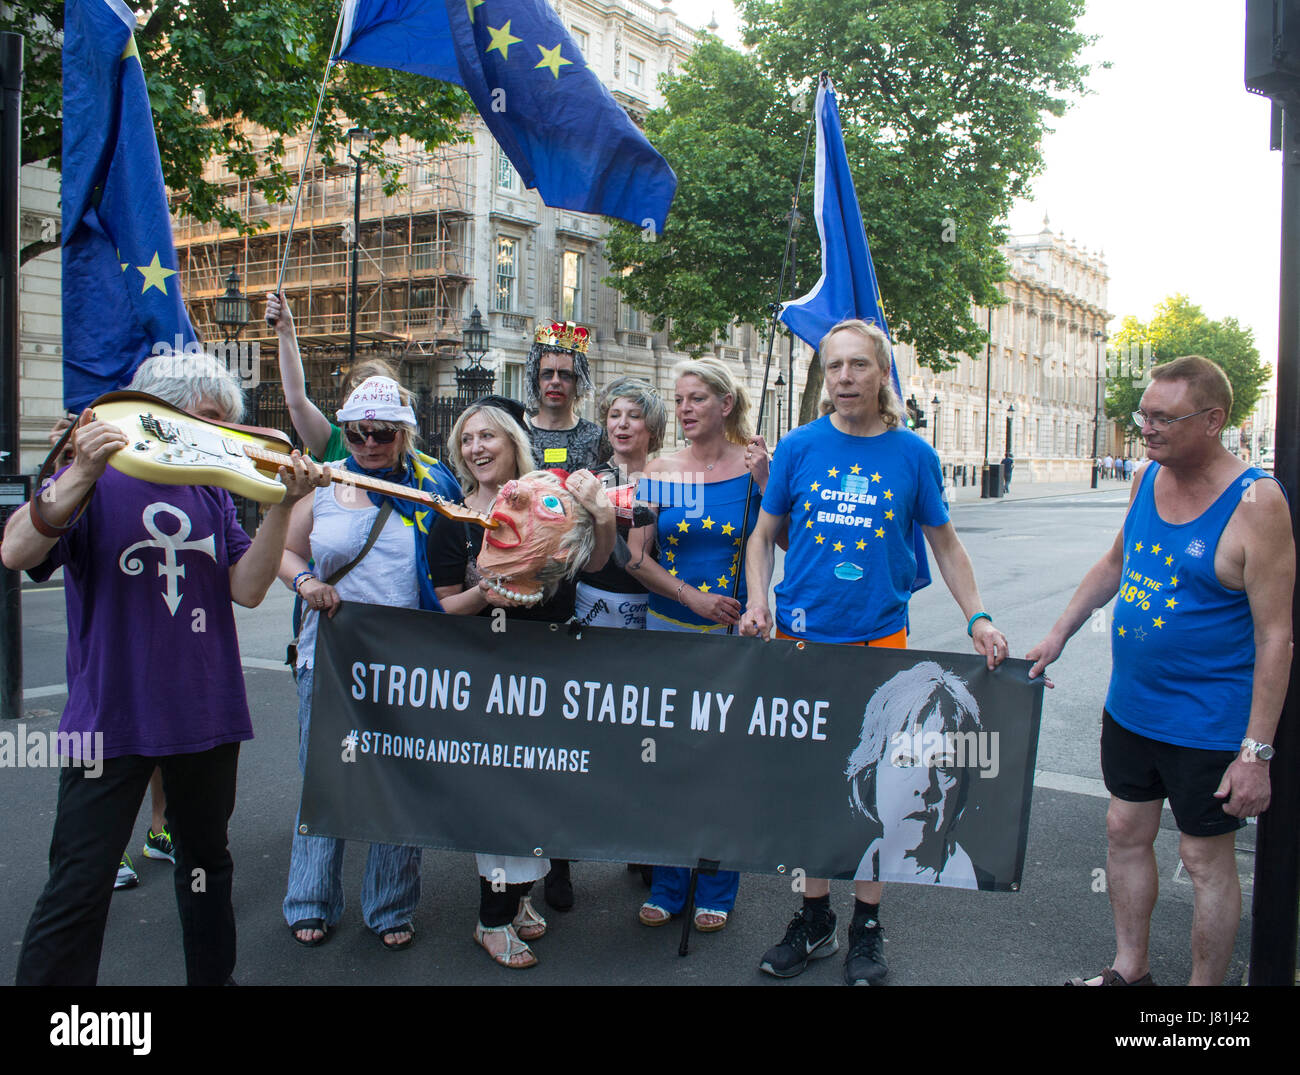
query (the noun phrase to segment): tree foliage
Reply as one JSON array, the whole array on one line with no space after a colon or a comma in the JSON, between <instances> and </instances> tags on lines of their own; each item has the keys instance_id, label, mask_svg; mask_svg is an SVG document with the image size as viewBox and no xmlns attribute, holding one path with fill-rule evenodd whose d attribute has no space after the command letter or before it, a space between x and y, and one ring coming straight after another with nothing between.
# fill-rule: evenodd
<instances>
[{"instance_id":1,"label":"tree foliage","mask_svg":"<svg viewBox=\"0 0 1300 1075\"><path fill-rule=\"evenodd\" d=\"M1224 428L1238 427L1250 415L1271 375L1271 368L1261 362L1252 329L1241 326L1234 316L1213 322L1186 295L1176 294L1164 299L1155 309L1152 319L1144 324L1130 314L1123 319L1121 328L1108 346L1112 352L1106 395L1106 414L1124 423L1139 406L1150 365L1197 353L1222 367L1233 389L1233 407Z\"/></svg>"},{"instance_id":2,"label":"tree foliage","mask_svg":"<svg viewBox=\"0 0 1300 1075\"><path fill-rule=\"evenodd\" d=\"M215 157L271 201L286 201L292 194L298 172L283 168L284 135L309 128L339 14L338 0L146 0L137 10L136 42L150 94L164 179L170 191L185 199L185 211L197 219L246 232L256 228L225 202L222 188L201 178L206 161ZM329 161L346 151L346 128L356 124L376 132L369 159L394 184L398 166L382 164L382 142L405 134L428 148L464 137L456 122L472 102L458 87L417 76L356 65L335 67L323 106L316 144ZM0 27L26 36L22 162L61 167L61 46L64 6L61 0L26 0L18 5L0 4ZM273 134L268 144L260 148L250 136L249 123ZM24 261L55 244L43 243L23 248Z\"/></svg>"},{"instance_id":3,"label":"tree foliage","mask_svg":"<svg viewBox=\"0 0 1300 1075\"><path fill-rule=\"evenodd\" d=\"M1081 92L1089 69L1076 59L1087 39L1073 29L1084 4L1074 0L745 0L746 55L707 40L675 76L662 81L666 105L649 116L647 134L678 172L679 192L664 232L649 244L631 228L617 227L606 245L615 270L628 272L612 281L633 305L672 319L674 340L686 349L702 350L731 319L758 321L775 294L788 209L818 71L828 70L835 84L846 145L890 325L896 338L914 345L920 362L938 370L952 367L952 352L978 353L987 337L971 316L971 303L1000 304L995 284L1005 276L1003 219L1042 165L1040 149L1045 115L1062 115L1069 95ZM805 291L819 274L816 234L810 226L801 237L799 287ZM811 191L811 157L804 190ZM790 106L802 98L801 116ZM810 195L802 209L811 218Z\"/></svg>"}]
</instances>

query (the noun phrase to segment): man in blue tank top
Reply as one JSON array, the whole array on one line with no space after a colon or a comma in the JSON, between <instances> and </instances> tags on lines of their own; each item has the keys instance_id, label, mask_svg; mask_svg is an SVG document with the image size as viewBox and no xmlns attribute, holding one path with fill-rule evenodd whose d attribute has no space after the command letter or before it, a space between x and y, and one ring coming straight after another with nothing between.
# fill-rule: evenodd
<instances>
[{"instance_id":1,"label":"man in blue tank top","mask_svg":"<svg viewBox=\"0 0 1300 1075\"><path fill-rule=\"evenodd\" d=\"M887 648L907 648L907 608L917 570L912 524L920 522L976 648L992 669L1007 656L1008 642L982 604L970 559L951 522L945 500L938 455L930 445L903 426L904 406L890 385L889 343L881 329L856 319L837 323L821 342L826 396L821 419L791 431L776 449L757 524L747 546L747 608L740 622L740 633L769 639L774 626L779 637ZM838 951L836 916L830 907L828 879L806 878L803 903L780 942L764 953L759 970L785 979L801 973L809 962ZM859 869L844 972L846 984L875 984L887 974L879 909L883 893L884 870ZM774 617L767 601L777 539L787 529L789 542Z\"/></svg>"},{"instance_id":2,"label":"man in blue tank top","mask_svg":"<svg viewBox=\"0 0 1300 1075\"><path fill-rule=\"evenodd\" d=\"M1260 469L1245 467L1218 439L1232 408L1232 389L1221 368L1201 356L1187 356L1156 366L1134 419L1140 426L1151 462L1138 472L1123 528L1109 552L1092 567L1047 637L1030 651L1031 677L1040 675L1092 613L1118 594L1111 629L1113 671L1102 724L1102 771L1109 792L1107 884L1116 928L1117 952L1113 964L1091 979L1073 978L1069 985L1153 984L1148 955L1149 923L1159 889L1154 846L1166 797L1180 831L1180 855L1194 886L1192 985L1221 985L1227 970L1242 906L1235 857L1235 830L1270 804L1269 758L1289 679L1294 549L1288 506L1280 486Z\"/></svg>"}]
</instances>

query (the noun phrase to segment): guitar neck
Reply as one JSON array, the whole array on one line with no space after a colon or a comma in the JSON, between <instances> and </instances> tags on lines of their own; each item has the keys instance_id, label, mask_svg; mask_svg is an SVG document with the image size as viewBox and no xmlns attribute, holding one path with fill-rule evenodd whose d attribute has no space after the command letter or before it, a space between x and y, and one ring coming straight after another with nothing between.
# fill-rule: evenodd
<instances>
[{"instance_id":1,"label":"guitar neck","mask_svg":"<svg viewBox=\"0 0 1300 1075\"><path fill-rule=\"evenodd\" d=\"M342 468L330 467L331 481L431 507L448 518L472 522L489 529L494 529L499 523L482 513L447 500L441 496L389 481L355 473ZM287 455L245 445L244 450L248 457L261 467L276 470L282 466L292 470L294 460Z\"/></svg>"}]
</instances>

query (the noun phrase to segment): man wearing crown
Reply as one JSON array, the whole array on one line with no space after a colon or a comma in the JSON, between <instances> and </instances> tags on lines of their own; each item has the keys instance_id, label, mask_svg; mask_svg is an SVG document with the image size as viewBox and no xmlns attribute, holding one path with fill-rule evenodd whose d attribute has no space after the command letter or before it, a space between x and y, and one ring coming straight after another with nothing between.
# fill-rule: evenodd
<instances>
[{"instance_id":1,"label":"man wearing crown","mask_svg":"<svg viewBox=\"0 0 1300 1075\"><path fill-rule=\"evenodd\" d=\"M594 423L577 415L577 403L592 390L587 357L589 335L587 330L570 322L543 321L539 325L525 367L526 404L531 416L529 430L535 466L539 469L561 469L571 472L592 467L610 459L612 449L604 430Z\"/></svg>"}]
</instances>

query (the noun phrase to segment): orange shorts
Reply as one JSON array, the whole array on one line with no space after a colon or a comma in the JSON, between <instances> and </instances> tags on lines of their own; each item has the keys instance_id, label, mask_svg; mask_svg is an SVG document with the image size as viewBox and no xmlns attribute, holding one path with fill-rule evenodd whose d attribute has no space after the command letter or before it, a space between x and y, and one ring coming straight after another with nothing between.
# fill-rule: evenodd
<instances>
[{"instance_id":1,"label":"orange shorts","mask_svg":"<svg viewBox=\"0 0 1300 1075\"><path fill-rule=\"evenodd\" d=\"M892 634L874 640L851 643L843 643L849 645L903 649L907 649L907 629L903 628ZM785 640L800 641L804 640L784 633L777 629L774 636Z\"/></svg>"}]
</instances>

